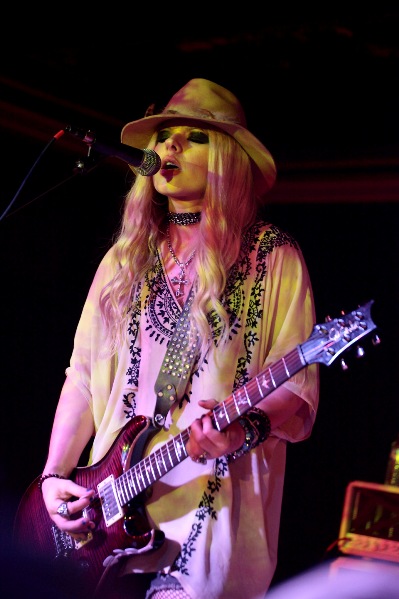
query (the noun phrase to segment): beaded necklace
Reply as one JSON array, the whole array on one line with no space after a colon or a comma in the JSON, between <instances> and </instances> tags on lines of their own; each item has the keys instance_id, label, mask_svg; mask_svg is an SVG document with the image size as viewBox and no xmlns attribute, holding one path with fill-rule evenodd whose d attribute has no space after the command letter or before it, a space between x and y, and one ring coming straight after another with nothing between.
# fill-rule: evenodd
<instances>
[{"instance_id":1,"label":"beaded necklace","mask_svg":"<svg viewBox=\"0 0 399 599\"><path fill-rule=\"evenodd\" d=\"M174 277L171 279L171 283L179 286L175 293L176 298L178 298L184 294L184 292L181 286L188 285L190 281L186 275L186 267L190 264L194 257L196 249L193 250L186 262L182 262L178 259L174 250L171 244L169 228L169 224L166 230L166 234L168 249L174 260L177 265L179 266L180 270L178 277Z\"/></svg>"}]
</instances>

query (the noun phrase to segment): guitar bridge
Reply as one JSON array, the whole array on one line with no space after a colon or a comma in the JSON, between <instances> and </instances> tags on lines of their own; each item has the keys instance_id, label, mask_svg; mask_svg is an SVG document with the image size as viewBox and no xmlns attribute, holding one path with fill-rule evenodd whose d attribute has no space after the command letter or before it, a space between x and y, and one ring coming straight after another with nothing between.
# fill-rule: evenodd
<instances>
[{"instance_id":1,"label":"guitar bridge","mask_svg":"<svg viewBox=\"0 0 399 599\"><path fill-rule=\"evenodd\" d=\"M54 524L51 528L54 541L56 554L55 557L58 558L62 557L67 558L74 550L78 550L84 546L88 543L93 539L93 533L89 532L84 540L80 541L75 540L66 532L61 530L57 527Z\"/></svg>"},{"instance_id":2,"label":"guitar bridge","mask_svg":"<svg viewBox=\"0 0 399 599\"><path fill-rule=\"evenodd\" d=\"M100 499L106 526L108 527L123 517L123 511L116 494L114 475L111 475L98 484L97 488Z\"/></svg>"}]
</instances>

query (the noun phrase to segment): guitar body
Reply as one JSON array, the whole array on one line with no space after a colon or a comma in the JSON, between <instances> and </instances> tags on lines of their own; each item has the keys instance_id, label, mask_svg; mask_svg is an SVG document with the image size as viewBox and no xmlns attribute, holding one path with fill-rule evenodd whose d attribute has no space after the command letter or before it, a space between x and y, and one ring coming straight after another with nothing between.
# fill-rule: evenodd
<instances>
[{"instance_id":1,"label":"guitar body","mask_svg":"<svg viewBox=\"0 0 399 599\"><path fill-rule=\"evenodd\" d=\"M80 546L67 534L59 530L49 516L38 485L39 476L30 485L22 497L16 513L13 532L13 538L16 548L25 554L41 558L45 564L67 559L71 566L75 566L78 573L82 572L85 584L94 589L104 570L103 560L113 554L113 549L125 549L131 547L139 549L145 546L155 537L155 549L163 542L163 533L159 531L152 531L147 521L143 505L149 490L139 495L125 507L123 517L108 527L103 516L101 502L97 498L84 513L97 524L90 541ZM117 478L140 458L146 442L156 431L150 427L150 421L145 417L139 416L134 418L123 428L105 457L99 462L89 467L77 467L70 478L80 485L88 489L96 489L98 483L110 476Z\"/></svg>"}]
</instances>

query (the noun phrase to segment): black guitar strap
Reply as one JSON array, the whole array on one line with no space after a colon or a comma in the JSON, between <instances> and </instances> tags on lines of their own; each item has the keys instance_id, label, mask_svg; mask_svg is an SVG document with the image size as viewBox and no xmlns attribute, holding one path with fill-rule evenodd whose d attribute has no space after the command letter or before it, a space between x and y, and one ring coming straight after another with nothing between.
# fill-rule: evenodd
<instances>
[{"instance_id":1,"label":"black guitar strap","mask_svg":"<svg viewBox=\"0 0 399 599\"><path fill-rule=\"evenodd\" d=\"M194 364L198 358L199 342L199 335L190 338L190 331L189 314L194 295L194 290L192 288L183 308L180 318L177 322L173 335L168 344L158 377L154 387L157 399L156 407L154 413L154 425L158 428L162 428L165 422L167 414L174 402L182 399L186 389Z\"/></svg>"}]
</instances>

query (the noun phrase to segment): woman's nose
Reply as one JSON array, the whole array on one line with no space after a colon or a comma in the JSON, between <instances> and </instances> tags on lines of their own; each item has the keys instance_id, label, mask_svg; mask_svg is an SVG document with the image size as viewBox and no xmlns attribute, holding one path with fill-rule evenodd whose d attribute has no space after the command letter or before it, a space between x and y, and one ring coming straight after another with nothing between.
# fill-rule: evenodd
<instances>
[{"instance_id":1,"label":"woman's nose","mask_svg":"<svg viewBox=\"0 0 399 599\"><path fill-rule=\"evenodd\" d=\"M178 134L172 134L165 140L165 144L168 149L173 149L176 151L180 150L182 146Z\"/></svg>"}]
</instances>

